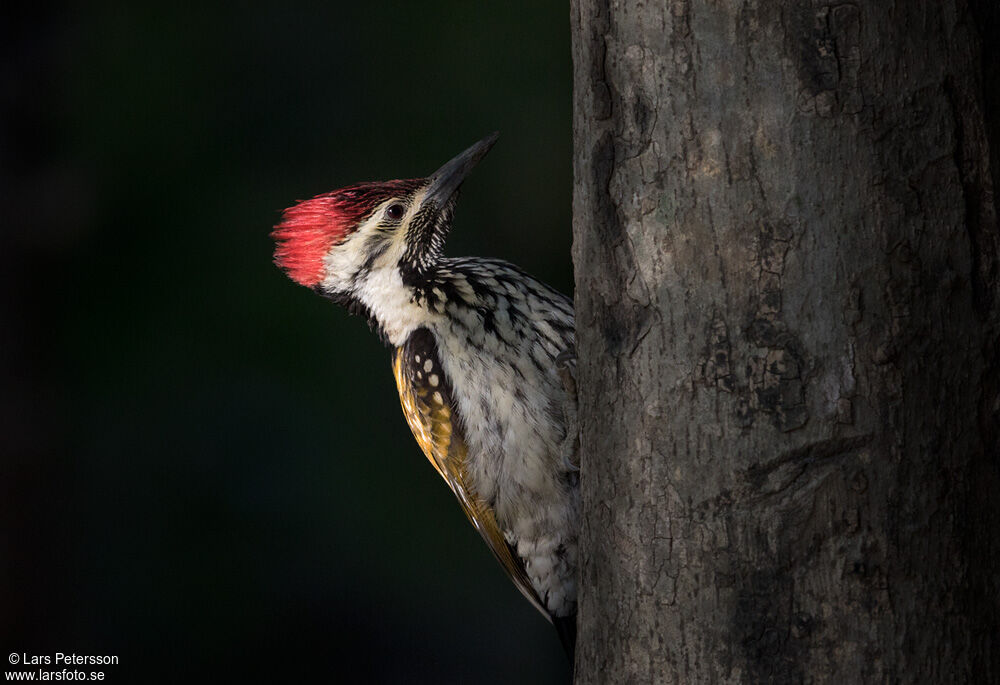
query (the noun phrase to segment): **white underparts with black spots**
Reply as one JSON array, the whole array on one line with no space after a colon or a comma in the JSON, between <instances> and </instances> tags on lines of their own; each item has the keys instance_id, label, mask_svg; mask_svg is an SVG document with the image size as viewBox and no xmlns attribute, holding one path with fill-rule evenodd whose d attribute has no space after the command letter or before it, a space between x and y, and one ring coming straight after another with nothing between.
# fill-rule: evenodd
<instances>
[{"instance_id":1,"label":"white underparts with black spots","mask_svg":"<svg viewBox=\"0 0 1000 685\"><path fill-rule=\"evenodd\" d=\"M579 523L579 497L576 474L566 469L560 448L567 428L563 408L567 400L554 358L574 344L573 313L569 299L501 261L479 260L473 263L459 261L442 278L456 283L451 290L458 295L444 304L446 316L429 327L437 340L444 374L450 381L469 450L469 478L477 493L494 509L498 524L524 564L528 576L545 607L555 616L574 614L576 607L577 532ZM492 326L484 313L492 312Z\"/></svg>"},{"instance_id":2,"label":"white underparts with black spots","mask_svg":"<svg viewBox=\"0 0 1000 685\"><path fill-rule=\"evenodd\" d=\"M565 462L561 449L567 433L566 393L559 375L556 356L575 345L572 301L509 263L498 260L472 258L440 259L416 284L405 284L398 265L404 243L396 237L352 238L327 257L328 290L346 291L361 304L386 341L399 348L419 328L429 329L436 339L442 369L419 368L433 387L445 377L452 387L452 403L468 444L468 477L477 494L493 509L499 526L520 560L541 602L552 616L569 616L576 611L576 579L579 508L578 476ZM379 255L366 270L345 277L360 251Z\"/></svg>"}]
</instances>

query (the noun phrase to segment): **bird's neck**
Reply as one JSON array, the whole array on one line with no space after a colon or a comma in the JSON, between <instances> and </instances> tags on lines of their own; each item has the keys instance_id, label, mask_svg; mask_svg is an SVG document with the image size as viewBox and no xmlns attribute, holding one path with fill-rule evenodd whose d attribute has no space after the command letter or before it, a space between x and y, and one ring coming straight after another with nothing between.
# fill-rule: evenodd
<instances>
[{"instance_id":1,"label":"bird's neck","mask_svg":"<svg viewBox=\"0 0 1000 685\"><path fill-rule=\"evenodd\" d=\"M443 316L443 308L440 312L424 294L433 289L434 275L417 281L407 278L405 283L399 268L372 269L356 286L352 295L386 342L395 347L403 345L411 333L419 328L431 326Z\"/></svg>"}]
</instances>

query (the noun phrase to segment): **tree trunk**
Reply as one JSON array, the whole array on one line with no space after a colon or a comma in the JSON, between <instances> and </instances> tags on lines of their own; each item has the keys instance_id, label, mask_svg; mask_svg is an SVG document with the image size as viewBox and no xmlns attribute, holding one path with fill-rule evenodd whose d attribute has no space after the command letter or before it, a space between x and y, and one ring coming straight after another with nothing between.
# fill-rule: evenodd
<instances>
[{"instance_id":1,"label":"tree trunk","mask_svg":"<svg viewBox=\"0 0 1000 685\"><path fill-rule=\"evenodd\" d=\"M962 0L858 1L847 3L681 0L641 3L572 0L575 101L575 262L584 517L577 678L580 683L793 683L1000 682L998 599L1000 404L998 235L988 139L997 129L985 83L996 83L995 61L981 62L980 29L997 15L988 1L969 8Z\"/></svg>"}]
</instances>

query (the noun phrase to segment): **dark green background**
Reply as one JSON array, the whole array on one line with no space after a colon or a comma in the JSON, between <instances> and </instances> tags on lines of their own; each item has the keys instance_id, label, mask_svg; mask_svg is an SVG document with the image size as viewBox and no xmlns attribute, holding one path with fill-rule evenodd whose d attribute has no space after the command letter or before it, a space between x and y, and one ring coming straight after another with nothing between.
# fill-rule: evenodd
<instances>
[{"instance_id":1,"label":"dark green background","mask_svg":"<svg viewBox=\"0 0 1000 685\"><path fill-rule=\"evenodd\" d=\"M569 673L554 632L507 580L415 444L401 415L386 351L364 323L288 280L271 263L270 228L290 203L355 181L423 176L482 136L498 128L502 139L465 185L448 253L505 257L567 293L571 290L571 79L568 8L563 2L257 3L242 7L83 3L41 7L6 5L0 18L0 183L2 214L0 304L0 512L2 528L0 622L3 652L117 654L122 665L106 668L109 682L199 681L258 676L275 681L556 683Z\"/></svg>"}]
</instances>

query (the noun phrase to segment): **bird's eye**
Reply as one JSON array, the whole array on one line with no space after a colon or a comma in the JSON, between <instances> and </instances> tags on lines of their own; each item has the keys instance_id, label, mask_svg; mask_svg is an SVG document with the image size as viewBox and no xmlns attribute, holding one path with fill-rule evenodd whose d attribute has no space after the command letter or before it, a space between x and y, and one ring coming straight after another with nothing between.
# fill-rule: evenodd
<instances>
[{"instance_id":1,"label":"bird's eye","mask_svg":"<svg viewBox=\"0 0 1000 685\"><path fill-rule=\"evenodd\" d=\"M391 220L396 221L400 220L403 216L405 211L403 205L397 203L391 205L387 208L386 213L387 218Z\"/></svg>"}]
</instances>

